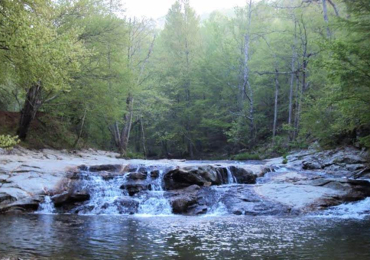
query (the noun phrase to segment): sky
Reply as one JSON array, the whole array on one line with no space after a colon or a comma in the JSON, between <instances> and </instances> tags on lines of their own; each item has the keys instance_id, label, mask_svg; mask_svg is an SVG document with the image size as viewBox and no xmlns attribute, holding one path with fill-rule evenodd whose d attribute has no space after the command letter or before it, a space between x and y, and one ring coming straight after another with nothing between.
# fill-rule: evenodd
<instances>
[{"instance_id":1,"label":"sky","mask_svg":"<svg viewBox=\"0 0 370 260\"><path fill-rule=\"evenodd\" d=\"M126 13L130 16L135 16L140 17L144 16L148 18L152 18L156 19L166 15L168 10L171 6L176 0L122 0L122 1L127 12ZM190 0L190 4L196 11L200 15L205 13L209 13L215 10L235 7L236 6L242 6L246 4L246 0Z\"/></svg>"}]
</instances>

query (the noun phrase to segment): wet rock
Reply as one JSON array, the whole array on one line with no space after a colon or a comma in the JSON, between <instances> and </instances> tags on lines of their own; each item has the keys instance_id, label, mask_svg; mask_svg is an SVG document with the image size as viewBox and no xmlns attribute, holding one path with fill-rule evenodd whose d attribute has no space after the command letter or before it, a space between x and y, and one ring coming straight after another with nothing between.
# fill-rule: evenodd
<instances>
[{"instance_id":1,"label":"wet rock","mask_svg":"<svg viewBox=\"0 0 370 260\"><path fill-rule=\"evenodd\" d=\"M90 194L86 191L66 191L60 194L57 194L51 197L51 199L53 202L55 206L59 207L65 204L72 204L78 202L82 202L90 199Z\"/></svg>"},{"instance_id":2,"label":"wet rock","mask_svg":"<svg viewBox=\"0 0 370 260\"><path fill-rule=\"evenodd\" d=\"M72 193L70 196L70 200L75 202L79 202L89 200L90 198L90 194L86 191L79 191Z\"/></svg>"},{"instance_id":3,"label":"wet rock","mask_svg":"<svg viewBox=\"0 0 370 260\"><path fill-rule=\"evenodd\" d=\"M203 186L204 183L207 182L199 173L194 170L196 169L186 168L178 168L167 173L164 177L164 185L166 190L172 190L184 188L190 186L194 184L198 185Z\"/></svg>"},{"instance_id":4,"label":"wet rock","mask_svg":"<svg viewBox=\"0 0 370 260\"><path fill-rule=\"evenodd\" d=\"M329 188L341 192L342 194L336 198L339 203L344 202L361 200L365 198L370 196L370 182L366 181L359 180L343 179L319 179L311 182L312 185L317 186Z\"/></svg>"},{"instance_id":5,"label":"wet rock","mask_svg":"<svg viewBox=\"0 0 370 260\"><path fill-rule=\"evenodd\" d=\"M0 212L3 213L22 213L34 211L38 209L38 206L41 200L40 197L29 198L28 196L28 198L24 198L20 200L18 200L9 204L4 207L0 208Z\"/></svg>"},{"instance_id":6,"label":"wet rock","mask_svg":"<svg viewBox=\"0 0 370 260\"><path fill-rule=\"evenodd\" d=\"M84 168L80 170L89 170L91 172L107 171L114 172L121 171L122 169L122 165L96 165L88 167L84 166L79 166Z\"/></svg>"},{"instance_id":7,"label":"wet rock","mask_svg":"<svg viewBox=\"0 0 370 260\"><path fill-rule=\"evenodd\" d=\"M133 214L137 213L139 205L139 202L131 198L127 197L122 197L117 199L112 203L115 205L116 205L120 214Z\"/></svg>"},{"instance_id":8,"label":"wet rock","mask_svg":"<svg viewBox=\"0 0 370 260\"><path fill-rule=\"evenodd\" d=\"M237 181L237 183L246 184L255 184L257 176L250 170L245 169L236 167L234 166L230 166L229 168L232 174L233 174Z\"/></svg>"},{"instance_id":9,"label":"wet rock","mask_svg":"<svg viewBox=\"0 0 370 260\"><path fill-rule=\"evenodd\" d=\"M147 177L147 173L137 172L130 172L127 176L128 179L133 180L145 180Z\"/></svg>"},{"instance_id":10,"label":"wet rock","mask_svg":"<svg viewBox=\"0 0 370 260\"><path fill-rule=\"evenodd\" d=\"M328 173L334 176L350 176L352 172L360 170L366 168L366 164L368 161L368 153L362 150L352 147L345 147L332 150L323 151L311 150L297 152L292 154L288 156L289 164L296 166L302 166L303 169L312 170L324 170Z\"/></svg>"},{"instance_id":11,"label":"wet rock","mask_svg":"<svg viewBox=\"0 0 370 260\"><path fill-rule=\"evenodd\" d=\"M173 213L178 214L186 214L195 215L194 208L189 208L193 205L197 203L198 197L197 195L199 190L201 189L200 186L196 185L192 185L188 187L183 189L173 190L169 192L166 192L166 195L165 195L168 199L172 208ZM198 209L197 212L203 211ZM192 210L192 212L189 211Z\"/></svg>"},{"instance_id":12,"label":"wet rock","mask_svg":"<svg viewBox=\"0 0 370 260\"><path fill-rule=\"evenodd\" d=\"M350 164L345 166L347 170L351 172L356 172L354 171L360 170L365 168L365 165L363 164Z\"/></svg>"},{"instance_id":13,"label":"wet rock","mask_svg":"<svg viewBox=\"0 0 370 260\"><path fill-rule=\"evenodd\" d=\"M17 199L10 195L6 193L0 192L0 205L6 205L11 203L17 200Z\"/></svg>"},{"instance_id":14,"label":"wet rock","mask_svg":"<svg viewBox=\"0 0 370 260\"><path fill-rule=\"evenodd\" d=\"M63 204L68 200L70 195L69 192L65 191L67 192L60 193L62 194L57 194L51 197L51 199L56 206L59 206Z\"/></svg>"},{"instance_id":15,"label":"wet rock","mask_svg":"<svg viewBox=\"0 0 370 260\"><path fill-rule=\"evenodd\" d=\"M159 172L160 174L159 170L154 170L150 172L150 173L151 178L155 178L154 179L159 177Z\"/></svg>"},{"instance_id":16,"label":"wet rock","mask_svg":"<svg viewBox=\"0 0 370 260\"><path fill-rule=\"evenodd\" d=\"M323 165L322 167L321 163L315 160L312 160L308 161L303 161L302 164L302 168L308 170L322 169Z\"/></svg>"},{"instance_id":17,"label":"wet rock","mask_svg":"<svg viewBox=\"0 0 370 260\"><path fill-rule=\"evenodd\" d=\"M190 186L194 184L201 186L219 185L223 184L228 183L227 178L227 171L225 167L205 166L190 166L188 167L179 167L175 169L168 172L164 177L164 185L166 190L171 190L184 188ZM238 169L234 171L238 174L239 179L247 182L249 177L250 173L243 169Z\"/></svg>"},{"instance_id":18,"label":"wet rock","mask_svg":"<svg viewBox=\"0 0 370 260\"><path fill-rule=\"evenodd\" d=\"M219 200L224 204L228 211L230 213L238 215L250 215L254 216L265 215L285 215L290 213L289 207L285 206L280 203L272 202L258 195L254 190L252 186L244 186L240 187L230 187L225 193L224 197Z\"/></svg>"},{"instance_id":19,"label":"wet rock","mask_svg":"<svg viewBox=\"0 0 370 260\"><path fill-rule=\"evenodd\" d=\"M133 196L138 193L144 191L150 190L150 184L141 182L130 182L121 186L120 189L126 189L130 196Z\"/></svg>"},{"instance_id":20,"label":"wet rock","mask_svg":"<svg viewBox=\"0 0 370 260\"><path fill-rule=\"evenodd\" d=\"M197 200L196 196L192 195L183 195L181 196L177 196L173 198L170 199L170 203L174 214L183 214L187 213L189 207L197 202Z\"/></svg>"},{"instance_id":21,"label":"wet rock","mask_svg":"<svg viewBox=\"0 0 370 260\"><path fill-rule=\"evenodd\" d=\"M199 205L195 204L196 205L192 205L188 207L187 212L188 215L193 215L191 216L206 214L208 212L209 208L207 206L203 205Z\"/></svg>"}]
</instances>

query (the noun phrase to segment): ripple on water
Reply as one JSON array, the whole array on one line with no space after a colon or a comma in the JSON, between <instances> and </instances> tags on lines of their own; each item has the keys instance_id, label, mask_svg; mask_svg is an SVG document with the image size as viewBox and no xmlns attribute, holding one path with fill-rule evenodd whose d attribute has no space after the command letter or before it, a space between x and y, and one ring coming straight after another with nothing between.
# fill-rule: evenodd
<instances>
[{"instance_id":1,"label":"ripple on water","mask_svg":"<svg viewBox=\"0 0 370 260\"><path fill-rule=\"evenodd\" d=\"M0 257L18 256L22 258L53 259L247 259L251 258L264 259L292 259L356 259L370 259L370 221L362 220L323 219L302 217L290 218L266 217L229 216L217 217L195 217L171 216L167 217L109 216L44 215L27 215L25 216L0 216L0 223Z\"/></svg>"}]
</instances>

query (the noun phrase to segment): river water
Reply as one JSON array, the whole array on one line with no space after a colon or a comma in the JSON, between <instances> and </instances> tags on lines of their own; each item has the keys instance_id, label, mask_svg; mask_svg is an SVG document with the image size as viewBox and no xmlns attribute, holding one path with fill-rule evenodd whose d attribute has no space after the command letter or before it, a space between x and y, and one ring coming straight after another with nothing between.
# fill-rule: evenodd
<instances>
[{"instance_id":1,"label":"river water","mask_svg":"<svg viewBox=\"0 0 370 260\"><path fill-rule=\"evenodd\" d=\"M212 216L194 217L175 216L163 217L146 217L114 215L55 215L33 214L35 215L0 216L0 259L5 259L18 257L22 259L201 259L358 259L370 259L370 219L350 219L311 217L282 217Z\"/></svg>"}]
</instances>

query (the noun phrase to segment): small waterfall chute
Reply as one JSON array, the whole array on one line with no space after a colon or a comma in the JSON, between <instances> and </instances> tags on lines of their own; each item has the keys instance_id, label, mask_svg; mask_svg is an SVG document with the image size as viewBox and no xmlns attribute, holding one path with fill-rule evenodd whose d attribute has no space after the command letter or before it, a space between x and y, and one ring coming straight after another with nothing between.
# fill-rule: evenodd
<instances>
[{"instance_id":1,"label":"small waterfall chute","mask_svg":"<svg viewBox=\"0 0 370 260\"><path fill-rule=\"evenodd\" d=\"M54 204L52 201L50 196L45 196L44 198L44 202L39 204L39 207L36 213L43 214L51 214L55 213L55 209Z\"/></svg>"},{"instance_id":2,"label":"small waterfall chute","mask_svg":"<svg viewBox=\"0 0 370 260\"><path fill-rule=\"evenodd\" d=\"M237 181L235 177L232 173L229 167L226 167L227 175L227 179L228 183L226 184L237 184Z\"/></svg>"}]
</instances>

